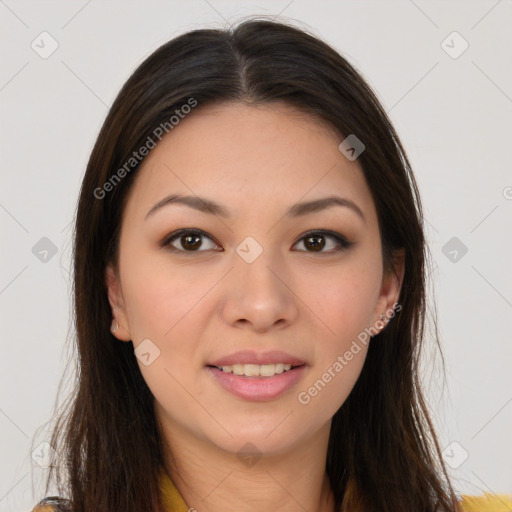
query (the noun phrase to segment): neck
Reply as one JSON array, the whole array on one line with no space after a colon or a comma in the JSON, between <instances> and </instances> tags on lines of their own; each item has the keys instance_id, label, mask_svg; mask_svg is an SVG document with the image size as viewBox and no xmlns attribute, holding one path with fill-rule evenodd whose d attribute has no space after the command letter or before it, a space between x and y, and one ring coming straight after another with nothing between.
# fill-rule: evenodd
<instances>
[{"instance_id":1,"label":"neck","mask_svg":"<svg viewBox=\"0 0 512 512\"><path fill-rule=\"evenodd\" d=\"M334 508L334 498L325 468L330 422L312 437L279 454L259 454L253 459L241 459L237 454L223 450L204 439L200 439L183 430L177 425L162 425L166 448L165 459L166 470L190 509L202 512L222 512L240 510L254 512L278 510L284 512L295 512L299 510L307 510L311 512L332 512Z\"/></svg>"}]
</instances>

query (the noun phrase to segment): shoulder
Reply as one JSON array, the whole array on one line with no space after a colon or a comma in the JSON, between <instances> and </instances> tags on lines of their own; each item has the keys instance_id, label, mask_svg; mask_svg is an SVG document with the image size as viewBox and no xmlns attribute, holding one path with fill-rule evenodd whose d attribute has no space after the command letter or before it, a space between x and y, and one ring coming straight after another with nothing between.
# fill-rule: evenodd
<instances>
[{"instance_id":1,"label":"shoulder","mask_svg":"<svg viewBox=\"0 0 512 512\"><path fill-rule=\"evenodd\" d=\"M63 498L57 497L46 497L39 502L32 510L32 512L72 512L71 506L69 501Z\"/></svg>"},{"instance_id":2,"label":"shoulder","mask_svg":"<svg viewBox=\"0 0 512 512\"><path fill-rule=\"evenodd\" d=\"M461 512L508 512L512 511L512 495L497 495L486 493L482 496L474 496L462 495L460 503L461 508ZM47 497L40 501L32 510L32 512L72 512L69 501L58 497Z\"/></svg>"},{"instance_id":3,"label":"shoulder","mask_svg":"<svg viewBox=\"0 0 512 512\"><path fill-rule=\"evenodd\" d=\"M508 512L512 510L512 495L498 495L486 493L482 496L471 496L465 495L461 496L460 507L461 505L461 512Z\"/></svg>"}]
</instances>

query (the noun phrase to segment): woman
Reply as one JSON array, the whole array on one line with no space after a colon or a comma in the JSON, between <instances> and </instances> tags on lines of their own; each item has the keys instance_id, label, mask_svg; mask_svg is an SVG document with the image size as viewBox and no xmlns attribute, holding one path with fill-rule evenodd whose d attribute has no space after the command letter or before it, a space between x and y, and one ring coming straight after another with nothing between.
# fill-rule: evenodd
<instances>
[{"instance_id":1,"label":"woman","mask_svg":"<svg viewBox=\"0 0 512 512\"><path fill-rule=\"evenodd\" d=\"M295 27L263 20L250 20L230 30L197 30L181 36L160 47L130 77L112 106L90 157L78 204L74 251L75 307L80 372L77 387L54 432L52 442L61 458L53 473L60 489L71 501L55 500L53 506L75 511L265 510L366 511L462 511L450 484L420 386L418 368L425 314L425 248L420 200L409 162L394 130L372 91L350 64L331 47Z\"/></svg>"}]
</instances>

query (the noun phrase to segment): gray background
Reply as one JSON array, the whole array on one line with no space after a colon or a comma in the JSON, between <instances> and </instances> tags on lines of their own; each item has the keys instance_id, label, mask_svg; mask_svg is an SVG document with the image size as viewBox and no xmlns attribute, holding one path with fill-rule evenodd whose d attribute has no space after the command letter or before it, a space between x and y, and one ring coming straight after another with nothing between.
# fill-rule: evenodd
<instances>
[{"instance_id":1,"label":"gray background","mask_svg":"<svg viewBox=\"0 0 512 512\"><path fill-rule=\"evenodd\" d=\"M135 67L163 42L184 31L205 26L219 27L253 13L270 14L305 23L319 36L337 47L365 76L375 89L393 121L412 161L422 195L434 270L431 275L448 377L443 386L439 364L427 350L424 373L444 452L458 492L512 492L512 386L510 329L512 317L512 175L510 165L512 102L512 6L510 1L430 1L424 0L308 2L302 0L265 2L178 1L29 1L0 0L1 65L0 70L1 154L0 223L2 231L2 262L0 271L1 342L0 437L0 512L30 510L41 492L38 487L49 451L45 430L32 442L37 429L50 419L67 353L66 339L74 334L70 326L70 271L71 225L75 204L89 152L116 93ZM53 43L59 47L47 57ZM38 494L32 496L32 480Z\"/></svg>"}]
</instances>

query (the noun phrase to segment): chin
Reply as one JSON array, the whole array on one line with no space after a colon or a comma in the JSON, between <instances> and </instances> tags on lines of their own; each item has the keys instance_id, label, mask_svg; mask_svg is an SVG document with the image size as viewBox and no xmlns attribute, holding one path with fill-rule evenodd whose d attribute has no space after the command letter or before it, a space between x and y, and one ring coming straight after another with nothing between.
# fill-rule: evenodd
<instances>
[{"instance_id":1,"label":"chin","mask_svg":"<svg viewBox=\"0 0 512 512\"><path fill-rule=\"evenodd\" d=\"M244 424L222 424L232 434L231 438L223 429L223 433L220 437L218 434L209 438L211 442L221 449L232 453L238 456L244 451L253 452L257 454L270 456L282 454L292 449L303 438L298 436L299 432L298 426L278 426L283 419L283 417L274 422L263 422L265 423L252 422Z\"/></svg>"}]
</instances>

